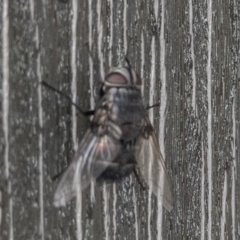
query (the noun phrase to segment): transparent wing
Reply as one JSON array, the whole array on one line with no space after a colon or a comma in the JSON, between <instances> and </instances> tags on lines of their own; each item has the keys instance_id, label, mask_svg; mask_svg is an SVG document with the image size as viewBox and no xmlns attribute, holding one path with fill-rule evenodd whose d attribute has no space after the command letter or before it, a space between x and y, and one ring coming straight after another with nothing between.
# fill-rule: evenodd
<instances>
[{"instance_id":1,"label":"transparent wing","mask_svg":"<svg viewBox=\"0 0 240 240\"><path fill-rule=\"evenodd\" d=\"M163 157L162 157L158 143L151 124L149 119L145 119L140 136L136 142L135 153L136 160L140 168L141 174L145 181L148 185L150 190L156 195L158 199L168 211L171 211L173 207L173 195L171 182L166 169Z\"/></svg>"},{"instance_id":2,"label":"transparent wing","mask_svg":"<svg viewBox=\"0 0 240 240\"><path fill-rule=\"evenodd\" d=\"M66 171L63 176L57 188L56 192L54 196L54 205L57 207L66 205L67 202L76 195L76 190L79 189L83 190L90 184L91 180L95 179L108 167L108 163L111 163L117 155L120 149L120 145L119 141L116 137L116 135L104 134L101 137L95 134L89 129L85 135L79 146L78 150L75 155L71 163ZM118 130L115 125L111 132L121 130Z\"/></svg>"}]
</instances>

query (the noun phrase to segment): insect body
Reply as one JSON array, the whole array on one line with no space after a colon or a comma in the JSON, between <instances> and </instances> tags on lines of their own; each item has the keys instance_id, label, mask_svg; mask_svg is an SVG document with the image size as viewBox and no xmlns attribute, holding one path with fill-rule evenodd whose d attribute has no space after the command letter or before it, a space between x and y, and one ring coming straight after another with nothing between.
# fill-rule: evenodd
<instances>
[{"instance_id":1,"label":"insect body","mask_svg":"<svg viewBox=\"0 0 240 240\"><path fill-rule=\"evenodd\" d=\"M129 67L121 67L112 69L109 74L106 75L102 90L101 100L97 106L91 119L90 127L83 138L75 155L70 165L64 174L59 184L54 197L54 202L55 206L61 206L66 204L66 202L76 195L76 188L83 190L90 184L92 180L117 180L129 175L137 166L142 177L146 182L151 190L168 210L172 210L173 200L171 183L165 167L164 161L160 152L159 146L145 108L143 102L140 89L141 85L141 80L137 73Z\"/></svg>"}]
</instances>

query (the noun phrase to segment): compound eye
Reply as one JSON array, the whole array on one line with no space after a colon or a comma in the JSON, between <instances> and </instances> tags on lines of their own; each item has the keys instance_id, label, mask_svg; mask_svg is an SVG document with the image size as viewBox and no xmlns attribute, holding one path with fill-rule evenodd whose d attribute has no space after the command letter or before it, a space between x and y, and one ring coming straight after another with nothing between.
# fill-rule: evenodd
<instances>
[{"instance_id":1,"label":"compound eye","mask_svg":"<svg viewBox=\"0 0 240 240\"><path fill-rule=\"evenodd\" d=\"M116 86L120 86L127 85L128 83L127 79L122 75L118 73L111 73L106 77L105 81L109 84L107 85Z\"/></svg>"}]
</instances>

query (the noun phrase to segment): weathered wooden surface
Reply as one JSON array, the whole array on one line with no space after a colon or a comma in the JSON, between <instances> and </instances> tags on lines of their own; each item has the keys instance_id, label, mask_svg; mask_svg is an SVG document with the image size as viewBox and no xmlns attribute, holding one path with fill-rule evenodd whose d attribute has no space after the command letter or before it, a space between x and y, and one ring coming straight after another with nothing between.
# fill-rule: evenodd
<instances>
[{"instance_id":1,"label":"weathered wooden surface","mask_svg":"<svg viewBox=\"0 0 240 240\"><path fill-rule=\"evenodd\" d=\"M239 122L240 118L239 77L239 26L240 2L235 0L181 1L132 1L128 0L114 1L59 1L55 0L33 1L15 1L1 0L1 67L0 157L0 239L78 239L136 239L240 239L239 186ZM87 120L79 114L75 115L69 102L37 84L42 79L71 96L75 97L78 104L85 109L93 107L93 90L110 67L123 64L126 53L135 69L139 72L145 82L143 92L146 105L160 101L161 105L150 112L174 187L175 205L171 213L158 208L155 197L150 198L147 189L142 189L134 176L114 185L97 185L95 191L95 202L91 202L90 188L82 194L82 229L77 225L74 200L65 208L57 209L52 206L52 197L57 184L50 179L66 167L73 154L77 139L80 140L88 125Z\"/></svg>"}]
</instances>

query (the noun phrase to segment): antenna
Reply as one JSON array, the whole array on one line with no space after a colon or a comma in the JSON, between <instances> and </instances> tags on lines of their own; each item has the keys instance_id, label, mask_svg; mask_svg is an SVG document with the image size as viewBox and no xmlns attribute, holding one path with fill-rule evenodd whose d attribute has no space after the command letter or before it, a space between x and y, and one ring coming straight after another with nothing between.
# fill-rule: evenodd
<instances>
[{"instance_id":1,"label":"antenna","mask_svg":"<svg viewBox=\"0 0 240 240\"><path fill-rule=\"evenodd\" d=\"M125 56L125 61L126 61L128 66L127 69L129 73L131 82L132 87L133 86L133 82L132 69L129 59L126 57Z\"/></svg>"},{"instance_id":2,"label":"antenna","mask_svg":"<svg viewBox=\"0 0 240 240\"><path fill-rule=\"evenodd\" d=\"M131 65L129 60L127 56L126 55L125 60L127 63L129 69L131 69Z\"/></svg>"}]
</instances>

